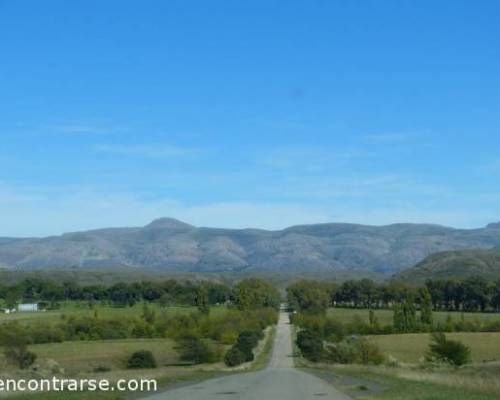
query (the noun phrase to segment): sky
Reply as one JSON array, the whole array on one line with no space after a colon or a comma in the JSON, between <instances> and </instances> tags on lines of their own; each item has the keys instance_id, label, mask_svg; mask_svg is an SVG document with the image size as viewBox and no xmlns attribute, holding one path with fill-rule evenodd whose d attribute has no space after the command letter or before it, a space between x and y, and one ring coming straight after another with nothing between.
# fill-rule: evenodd
<instances>
[{"instance_id":1,"label":"sky","mask_svg":"<svg viewBox=\"0 0 500 400\"><path fill-rule=\"evenodd\" d=\"M401 222L435 223L462 228L475 228L500 220L500 5L498 1L313 0L195 1L0 0L0 236L42 236L109 226L141 226L158 217L174 217L198 226L277 229L296 224L327 222L386 224Z\"/></svg>"}]
</instances>

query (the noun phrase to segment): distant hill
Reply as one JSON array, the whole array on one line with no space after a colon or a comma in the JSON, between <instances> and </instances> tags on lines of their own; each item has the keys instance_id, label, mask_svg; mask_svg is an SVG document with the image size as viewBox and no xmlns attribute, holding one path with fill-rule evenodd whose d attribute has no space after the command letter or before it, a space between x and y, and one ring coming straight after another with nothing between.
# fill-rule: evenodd
<instances>
[{"instance_id":1,"label":"distant hill","mask_svg":"<svg viewBox=\"0 0 500 400\"><path fill-rule=\"evenodd\" d=\"M171 218L161 218L143 227L112 228L70 233L52 237L23 239L1 238L0 243L0 269L28 270L62 268L93 269L124 268L152 269L165 272L224 272L245 273L259 271L297 273L307 271L335 271L341 273L352 271L391 274L410 267L432 254L443 251L471 249L490 249L500 246L500 224L492 224L482 229L466 230L427 224L396 224L385 226L374 226L339 223L333 223L295 226L275 231L255 229L227 229L196 227Z\"/></svg>"},{"instance_id":2,"label":"distant hill","mask_svg":"<svg viewBox=\"0 0 500 400\"><path fill-rule=\"evenodd\" d=\"M480 276L489 279L500 279L500 251L496 250L464 250L462 251L452 251L442 252L431 255L415 266L396 275L394 279L409 282L422 282L428 279L461 279L473 276Z\"/></svg>"}]
</instances>

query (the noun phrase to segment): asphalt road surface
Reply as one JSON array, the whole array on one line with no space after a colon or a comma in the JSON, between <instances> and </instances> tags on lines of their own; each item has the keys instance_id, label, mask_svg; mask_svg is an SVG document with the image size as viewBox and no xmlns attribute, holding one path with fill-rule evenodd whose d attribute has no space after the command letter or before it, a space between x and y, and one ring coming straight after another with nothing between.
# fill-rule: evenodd
<instances>
[{"instance_id":1,"label":"asphalt road surface","mask_svg":"<svg viewBox=\"0 0 500 400\"><path fill-rule=\"evenodd\" d=\"M291 335L288 314L281 312L275 339L275 343L271 359L267 368L257 372L242 373L215 379L208 380L194 385L171 390L148 397L147 400L262 400L306 400L310 399L351 400L348 396L340 393L332 386L319 378L296 369L293 364Z\"/></svg>"}]
</instances>

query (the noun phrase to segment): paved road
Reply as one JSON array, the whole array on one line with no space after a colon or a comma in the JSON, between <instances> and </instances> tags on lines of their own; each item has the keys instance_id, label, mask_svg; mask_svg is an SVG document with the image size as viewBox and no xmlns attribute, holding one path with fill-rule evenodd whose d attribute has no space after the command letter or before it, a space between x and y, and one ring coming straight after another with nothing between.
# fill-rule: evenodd
<instances>
[{"instance_id":1,"label":"paved road","mask_svg":"<svg viewBox=\"0 0 500 400\"><path fill-rule=\"evenodd\" d=\"M319 378L293 368L292 346L289 321L287 313L281 313L277 329L272 357L268 367L261 371L237 374L205 381L194 385L176 389L148 397L147 400L261 400L306 400L311 399L350 400L350 398L340 393L332 386Z\"/></svg>"}]
</instances>

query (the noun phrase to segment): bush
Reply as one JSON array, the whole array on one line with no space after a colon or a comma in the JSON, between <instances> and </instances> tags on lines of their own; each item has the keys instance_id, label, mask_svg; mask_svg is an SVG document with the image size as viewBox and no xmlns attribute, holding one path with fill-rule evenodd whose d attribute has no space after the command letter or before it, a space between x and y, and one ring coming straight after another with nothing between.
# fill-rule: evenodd
<instances>
[{"instance_id":1,"label":"bush","mask_svg":"<svg viewBox=\"0 0 500 400\"><path fill-rule=\"evenodd\" d=\"M28 344L30 339L22 326L15 322L13 323L5 324L0 332L0 344L4 349L4 354L7 360L17 365L21 369L26 369L34 363L37 357L35 353L28 351Z\"/></svg>"},{"instance_id":2,"label":"bush","mask_svg":"<svg viewBox=\"0 0 500 400\"><path fill-rule=\"evenodd\" d=\"M323 342L320 335L316 332L309 330L303 330L298 333L296 342L302 354L307 360L315 362L319 361L323 358L324 354Z\"/></svg>"},{"instance_id":3,"label":"bush","mask_svg":"<svg viewBox=\"0 0 500 400\"><path fill-rule=\"evenodd\" d=\"M134 352L128 360L127 364L127 368L132 369L137 369L156 368L157 364L156 360L153 355L150 351L143 350L141 351Z\"/></svg>"},{"instance_id":4,"label":"bush","mask_svg":"<svg viewBox=\"0 0 500 400\"><path fill-rule=\"evenodd\" d=\"M246 361L247 357L238 347L234 346L227 351L227 352L224 359L226 365L230 367L238 366Z\"/></svg>"},{"instance_id":5,"label":"bush","mask_svg":"<svg viewBox=\"0 0 500 400\"><path fill-rule=\"evenodd\" d=\"M230 345L231 345L235 344L238 338L238 334L235 331L227 330L220 335L220 339L219 340L221 344Z\"/></svg>"},{"instance_id":6,"label":"bush","mask_svg":"<svg viewBox=\"0 0 500 400\"><path fill-rule=\"evenodd\" d=\"M237 341L233 347L241 352L244 356L244 361L246 362L253 361L254 359L253 349L256 347L259 341L264 336L262 331L244 331L239 334Z\"/></svg>"},{"instance_id":7,"label":"bush","mask_svg":"<svg viewBox=\"0 0 500 400\"><path fill-rule=\"evenodd\" d=\"M200 339L200 338L192 336L188 336L177 340L177 345L176 349L179 351L181 360L195 364L208 363L212 363L216 362L220 359L218 352L213 349L208 342Z\"/></svg>"},{"instance_id":8,"label":"bush","mask_svg":"<svg viewBox=\"0 0 500 400\"><path fill-rule=\"evenodd\" d=\"M346 339L334 345L327 347L326 356L329 361L342 364L361 364L366 365L370 364L379 365L383 363L385 358L377 345L362 337L354 337L352 338Z\"/></svg>"},{"instance_id":9,"label":"bush","mask_svg":"<svg viewBox=\"0 0 500 400\"><path fill-rule=\"evenodd\" d=\"M29 367L34 364L35 360L37 359L37 355L35 353L30 351L26 351L20 355L17 361L18 361L19 367L21 369L25 369Z\"/></svg>"},{"instance_id":10,"label":"bush","mask_svg":"<svg viewBox=\"0 0 500 400\"><path fill-rule=\"evenodd\" d=\"M429 346L429 351L426 356L426 361L437 361L442 362L456 366L461 366L470 361L470 350L467 346L460 342L447 339L444 333L440 332L436 332L431 335L432 342Z\"/></svg>"},{"instance_id":11,"label":"bush","mask_svg":"<svg viewBox=\"0 0 500 400\"><path fill-rule=\"evenodd\" d=\"M379 365L384 362L385 358L379 347L376 344L369 341L365 338L361 337L355 341L354 346L358 362L365 365L370 364Z\"/></svg>"},{"instance_id":12,"label":"bush","mask_svg":"<svg viewBox=\"0 0 500 400\"><path fill-rule=\"evenodd\" d=\"M326 353L326 359L331 362L335 363L344 364L351 364L355 363L356 357L354 346L346 340L345 340L333 345L327 346Z\"/></svg>"},{"instance_id":13,"label":"bush","mask_svg":"<svg viewBox=\"0 0 500 400\"><path fill-rule=\"evenodd\" d=\"M260 338L260 336L257 332L251 331L244 331L239 334L236 344L237 347L244 352L251 351L256 347Z\"/></svg>"}]
</instances>

